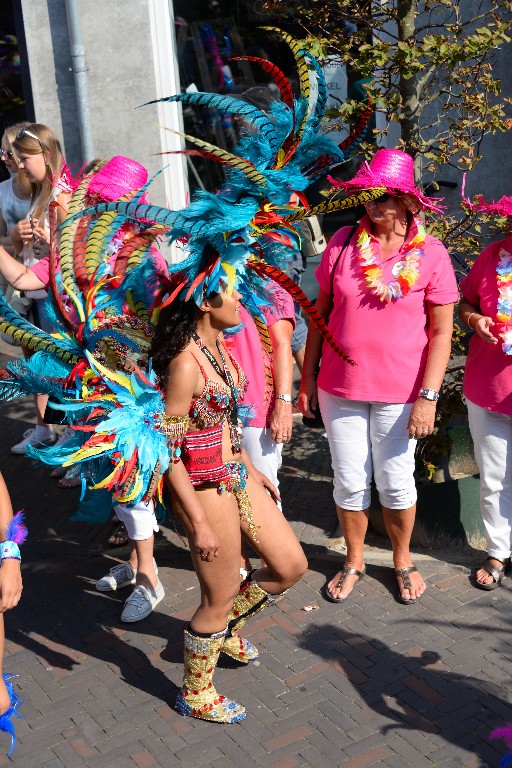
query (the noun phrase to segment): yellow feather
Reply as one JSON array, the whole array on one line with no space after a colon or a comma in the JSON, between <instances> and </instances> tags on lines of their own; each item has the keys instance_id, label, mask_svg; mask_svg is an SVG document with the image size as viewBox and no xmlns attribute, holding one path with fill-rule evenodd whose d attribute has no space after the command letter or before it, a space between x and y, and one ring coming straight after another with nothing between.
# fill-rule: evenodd
<instances>
[{"instance_id":1,"label":"yellow feather","mask_svg":"<svg viewBox=\"0 0 512 768\"><path fill-rule=\"evenodd\" d=\"M93 368L97 368L104 377L117 383L125 388L130 394L134 395L134 393L129 378L118 372L113 371L104 366L95 359L93 355L86 351L86 354Z\"/></svg>"},{"instance_id":2,"label":"yellow feather","mask_svg":"<svg viewBox=\"0 0 512 768\"><path fill-rule=\"evenodd\" d=\"M236 276L236 269L232 265L227 262L222 261L222 265L226 274L228 278L228 284L226 288L226 294L231 295L235 286Z\"/></svg>"}]
</instances>

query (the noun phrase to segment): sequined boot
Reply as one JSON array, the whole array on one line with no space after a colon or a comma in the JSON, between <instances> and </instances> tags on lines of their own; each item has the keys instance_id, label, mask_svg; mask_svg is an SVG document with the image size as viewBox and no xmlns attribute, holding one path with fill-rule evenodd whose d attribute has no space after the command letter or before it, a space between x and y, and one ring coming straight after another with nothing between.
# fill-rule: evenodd
<instances>
[{"instance_id":1,"label":"sequined boot","mask_svg":"<svg viewBox=\"0 0 512 768\"><path fill-rule=\"evenodd\" d=\"M259 586L257 582L251 581L251 573L242 583L231 612L228 618L228 628L227 635L221 650L225 654L242 663L246 664L257 659L259 654L258 649L247 640L239 636L240 631L251 617L269 605L274 605L282 599L288 590L282 592L275 595L268 593Z\"/></svg>"},{"instance_id":2,"label":"sequined boot","mask_svg":"<svg viewBox=\"0 0 512 768\"><path fill-rule=\"evenodd\" d=\"M233 723L245 718L246 712L243 706L217 693L212 681L214 671L218 661L220 650L225 638L227 629L211 635L201 636L196 634L187 627L184 632L184 677L182 690L176 699L176 710L185 716L190 716L209 721L225 723Z\"/></svg>"}]
</instances>

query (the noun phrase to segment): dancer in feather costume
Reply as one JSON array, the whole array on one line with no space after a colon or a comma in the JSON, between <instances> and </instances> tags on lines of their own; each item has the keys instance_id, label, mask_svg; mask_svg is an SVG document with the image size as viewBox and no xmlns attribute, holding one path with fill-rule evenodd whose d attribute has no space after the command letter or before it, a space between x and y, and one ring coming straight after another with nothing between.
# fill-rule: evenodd
<instances>
[{"instance_id":1,"label":"dancer in feather costume","mask_svg":"<svg viewBox=\"0 0 512 768\"><path fill-rule=\"evenodd\" d=\"M286 77L266 61L261 66L274 73L283 101L273 104L269 114L229 96L197 93L172 96L167 100L214 108L238 116L244 126L238 146L231 153L189 136L201 154L225 166L226 181L216 195L199 191L185 211L172 211L145 203L140 193L83 209L83 197L73 201L59 240L60 272L55 246L50 257L52 296L62 327L54 337L37 334L14 318L0 301L1 331L25 334L27 343L57 361L55 376L45 380L76 429L76 440L63 446L57 459L45 451L45 460L79 465L85 478L96 488L107 488L121 504L149 504L153 497L161 498L164 476L169 484L177 513L186 531L203 598L185 633L185 680L176 706L182 714L218 722L236 722L245 716L244 707L217 694L211 679L221 650L243 663L258 654L238 633L252 614L278 601L308 566L293 532L272 499L276 489L248 462L239 439L245 376L221 342L220 332L239 323L239 300L262 321L268 274L290 291L290 281L281 268L286 267L288 253L300 245L293 223L306 217L356 205L383 193L379 187L354 197L309 208L304 193L310 183L344 160L350 147L339 148L318 132L326 104L325 80L316 60L287 35L279 32L290 46L297 64L302 94L295 100ZM170 268L170 278L158 273L146 257L159 234L185 243L186 259ZM267 564L239 587L240 528ZM4 397L36 383L40 372L33 368L8 372L2 384ZM295 296L332 347L350 363L303 293L293 288ZM134 236L116 251L113 261L108 254L121 230L134 226ZM318 97L310 98L309 72L317 78ZM298 195L301 206L289 206L292 194ZM64 296L76 316L74 320L60 296ZM354 147L361 134L356 131L350 139ZM147 358L150 340L154 370Z\"/></svg>"}]
</instances>

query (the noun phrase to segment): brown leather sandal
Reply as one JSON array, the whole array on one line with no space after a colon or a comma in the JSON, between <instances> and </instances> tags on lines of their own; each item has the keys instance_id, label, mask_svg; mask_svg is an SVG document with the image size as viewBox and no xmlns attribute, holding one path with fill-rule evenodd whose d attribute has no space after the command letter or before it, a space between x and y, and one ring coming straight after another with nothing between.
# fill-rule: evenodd
<instances>
[{"instance_id":1,"label":"brown leather sandal","mask_svg":"<svg viewBox=\"0 0 512 768\"><path fill-rule=\"evenodd\" d=\"M354 585L365 576L365 568L361 571L355 568L344 566L341 571L341 576L334 588L334 589L338 589L342 588L348 577L352 575L358 576ZM348 598L334 598L329 591L328 586L330 579L325 584L323 588L323 596L329 601L333 603L339 603L343 602Z\"/></svg>"},{"instance_id":2,"label":"brown leather sandal","mask_svg":"<svg viewBox=\"0 0 512 768\"><path fill-rule=\"evenodd\" d=\"M497 558L493 557L492 558L488 557L480 567L488 573L492 577L493 581L489 583L485 583L479 582L475 575L475 584L477 588L487 591L491 591L501 586L502 581L505 574L505 571L508 566L508 561L502 561ZM500 565L494 565L490 560L496 560L502 564Z\"/></svg>"},{"instance_id":3,"label":"brown leather sandal","mask_svg":"<svg viewBox=\"0 0 512 768\"><path fill-rule=\"evenodd\" d=\"M412 583L409 574L413 572L417 572L418 570L415 565L411 565L413 566L396 569L394 570L398 580L398 578L402 579L403 588L410 591L412 588ZM421 594L419 597L412 599L407 599L403 597L400 588L399 584L398 599L402 604L409 605L414 604L421 599Z\"/></svg>"}]
</instances>

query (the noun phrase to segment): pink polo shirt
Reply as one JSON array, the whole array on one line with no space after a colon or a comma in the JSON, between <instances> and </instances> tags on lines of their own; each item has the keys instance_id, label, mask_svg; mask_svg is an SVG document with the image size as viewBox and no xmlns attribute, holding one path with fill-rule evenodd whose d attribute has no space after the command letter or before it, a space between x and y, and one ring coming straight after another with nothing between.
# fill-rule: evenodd
<instances>
[{"instance_id":1,"label":"pink polo shirt","mask_svg":"<svg viewBox=\"0 0 512 768\"><path fill-rule=\"evenodd\" d=\"M458 292L454 273L447 250L437 238L427 235L418 279L407 296L390 303L380 301L366 285L357 255L356 239L354 235L341 257L334 276L334 304L328 323L330 329L340 346L357 365L351 366L342 360L329 345L324 344L318 382L320 388L334 395L352 400L391 403L414 402L422 383L427 356L428 339L426 301L440 306L458 301ZM330 274L350 230L345 226L333 236L314 274L322 290L329 295L331 290ZM401 248L383 260L382 266L383 280L387 282L393 279L392 268L401 258ZM416 235L417 227L413 222L408 235L408 241ZM365 216L362 220L369 229L371 221ZM374 239L374 248L379 248L378 242Z\"/></svg>"},{"instance_id":2,"label":"pink polo shirt","mask_svg":"<svg viewBox=\"0 0 512 768\"><path fill-rule=\"evenodd\" d=\"M501 339L498 344L486 343L474 332L470 342L464 377L464 395L472 402L485 409L503 414L512 415L512 357L505 354L502 348ZM502 249L512 254L512 235L505 239L491 244L483 250L472 267L468 275L463 278L460 284L462 295L484 315L496 320L497 303L499 294L496 277L496 269ZM491 326L491 330L496 337L496 330Z\"/></svg>"},{"instance_id":3,"label":"pink polo shirt","mask_svg":"<svg viewBox=\"0 0 512 768\"><path fill-rule=\"evenodd\" d=\"M240 311L244 326L242 330L232 335L225 335L226 344L248 378L249 384L243 403L251 407L254 417L249 421L249 426L263 428L269 426L268 421L273 410L275 399L275 392L265 386L265 361L269 364L272 370L272 361L270 357L266 356L262 348L257 327L251 316L243 306ZM290 295L275 284L272 294L272 305L262 308L268 327L281 320L288 319L295 328L294 308L293 301Z\"/></svg>"}]
</instances>

